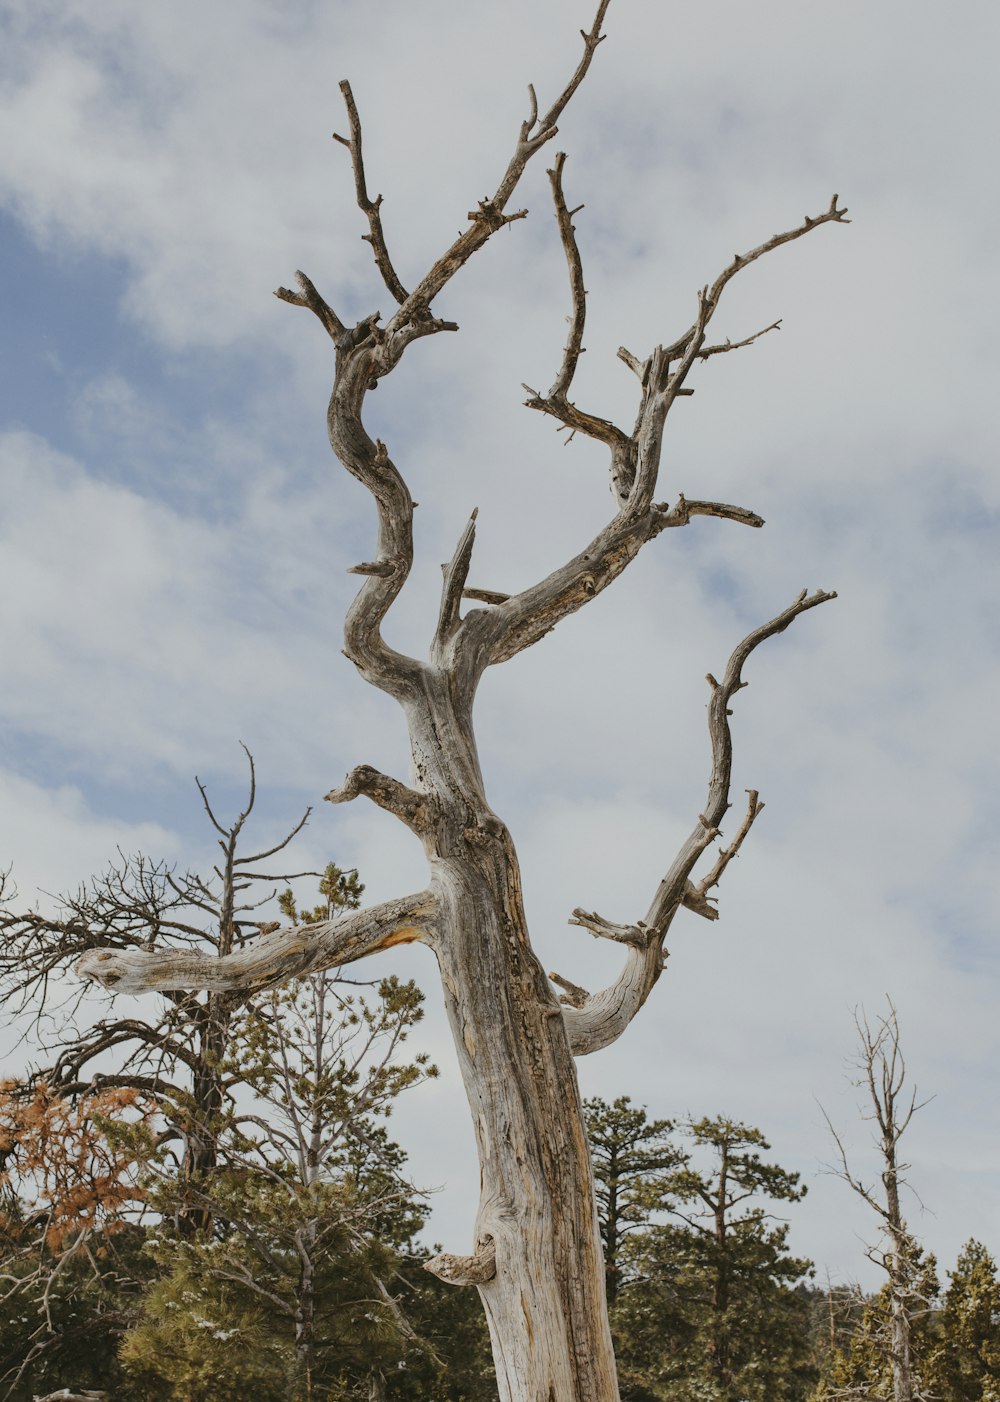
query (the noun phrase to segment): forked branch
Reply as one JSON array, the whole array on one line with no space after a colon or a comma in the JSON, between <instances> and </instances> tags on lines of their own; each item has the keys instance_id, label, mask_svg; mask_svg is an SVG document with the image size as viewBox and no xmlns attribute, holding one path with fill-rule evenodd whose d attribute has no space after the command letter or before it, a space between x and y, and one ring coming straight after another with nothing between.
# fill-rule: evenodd
<instances>
[{"instance_id":1,"label":"forked branch","mask_svg":"<svg viewBox=\"0 0 1000 1402\"><path fill-rule=\"evenodd\" d=\"M754 650L764 641L784 631L798 615L837 596L820 590L811 596L804 590L788 608L746 636L732 653L721 681L709 676L712 692L707 713L713 762L706 805L659 886L645 918L629 926L618 925L577 909L571 922L583 926L596 935L629 944L624 970L613 984L582 1002L564 999L564 1013L572 1049L577 1056L596 1051L616 1040L644 1003L664 967L664 940L676 913L684 905L711 919L718 915L707 893L717 885L763 807L756 791L750 791L747 812L729 847L721 851L712 868L699 883L690 879L700 857L718 836L729 802L732 763L731 702L737 692L745 687L741 670Z\"/></svg>"},{"instance_id":2,"label":"forked branch","mask_svg":"<svg viewBox=\"0 0 1000 1402\"><path fill-rule=\"evenodd\" d=\"M687 882L682 902L685 907L711 920L717 919L719 913L714 898L707 894L718 884L728 865L737 855L754 822L765 807L756 790L749 790L747 810L741 826L728 848L720 848L716 861L711 870L697 883Z\"/></svg>"},{"instance_id":3,"label":"forked branch","mask_svg":"<svg viewBox=\"0 0 1000 1402\"><path fill-rule=\"evenodd\" d=\"M697 319L683 335L667 347L656 347L644 362L622 347L617 354L641 379L641 400L635 427L630 436L608 421L584 413L565 398L578 359L585 311L582 268L571 219L562 191L562 163L551 173L556 212L571 274L572 309L569 338L558 374L548 397L529 388L528 406L556 417L564 427L604 441L610 449L610 483L619 508L615 517L578 555L544 579L496 608L490 615L478 615L473 625L487 665L507 660L549 632L561 619L578 610L615 580L645 544L666 529L688 524L695 515L713 516L756 528L764 524L760 515L744 507L720 502L689 501L681 494L674 505L654 503L666 417L675 401L687 392L685 381L695 362L750 344L780 324L774 323L742 341L706 346L707 329L726 285L740 271L767 253L829 222L849 222L834 196L826 212L772 238L734 259L713 282L699 293Z\"/></svg>"},{"instance_id":4,"label":"forked branch","mask_svg":"<svg viewBox=\"0 0 1000 1402\"><path fill-rule=\"evenodd\" d=\"M549 110L539 117L534 88L529 89L531 108L528 118L522 123L514 152L493 195L480 201L477 209L469 213L470 226L456 239L417 285L393 319L393 324L400 324L420 307L428 307L454 275L483 244L511 218L504 213L531 157L557 134L559 118L586 75L597 48L604 38L600 31L610 0L601 0L591 30L581 32L584 43L584 51L573 75Z\"/></svg>"},{"instance_id":5,"label":"forked branch","mask_svg":"<svg viewBox=\"0 0 1000 1402\"><path fill-rule=\"evenodd\" d=\"M723 291L731 279L751 264L781 246L802 237L824 224L832 222L847 224L851 222L847 217L847 209L838 207L838 196L834 194L826 211L817 216L806 216L801 224L789 230L777 234L743 254L735 254L733 259L705 292L704 296L709 309L706 321L710 320L718 306ZM696 333L697 322L665 350L668 356L672 359L683 353ZM727 346L722 349L737 349L737 345ZM750 337L744 344L749 344L757 337Z\"/></svg>"}]
</instances>

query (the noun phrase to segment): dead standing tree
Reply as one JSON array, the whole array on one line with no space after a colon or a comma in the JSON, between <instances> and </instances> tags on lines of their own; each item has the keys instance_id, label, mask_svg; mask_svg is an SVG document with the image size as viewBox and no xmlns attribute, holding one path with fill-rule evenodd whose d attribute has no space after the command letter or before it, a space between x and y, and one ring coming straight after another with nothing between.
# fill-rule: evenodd
<instances>
[{"instance_id":1,"label":"dead standing tree","mask_svg":"<svg viewBox=\"0 0 1000 1402\"><path fill-rule=\"evenodd\" d=\"M241 844L257 798L253 756L244 746L249 766L249 789L245 806L228 827L221 823L200 780L195 779L206 814L217 835L221 856L207 878L190 871L181 874L142 855L126 856L75 893L61 897L58 915L12 909L13 896L0 906L0 1000L17 1012L34 1011L36 1032L53 1061L23 1083L26 1096L39 1080L55 1095L68 1099L120 1087L156 1098L166 1120L163 1142L181 1141L180 1177L194 1188L211 1174L218 1161L217 1138L225 1103L239 1079L223 1073L233 1019L250 994L244 989L211 989L202 996L170 986L163 988L164 1006L150 1018L105 1016L79 1032L73 1026L74 999L53 1046L42 1030L52 991L85 951L99 945L105 949L171 949L176 953L211 949L200 958L223 959L275 925L260 919L260 907L272 900L275 890L259 890L318 872L263 872L258 865L283 852L307 823L310 809L278 843L247 855ZM186 1236L211 1231L212 1215L193 1199L178 1210L177 1225ZM95 1069L109 1056L117 1058L113 1070Z\"/></svg>"},{"instance_id":2,"label":"dead standing tree","mask_svg":"<svg viewBox=\"0 0 1000 1402\"><path fill-rule=\"evenodd\" d=\"M878 1217L882 1241L868 1250L867 1257L887 1273L889 1316L884 1336L876 1340L891 1370L894 1402L912 1402L926 1396L913 1364L912 1336L914 1320L931 1308L922 1285L926 1269L917 1244L908 1229L902 1209L901 1189L908 1186L906 1175L910 1166L901 1160L899 1144L917 1110L927 1103L918 1101L916 1088L906 1089L906 1070L896 1009L890 1000L888 1010L872 1027L863 1011L855 1011L858 1048L856 1085L865 1089L872 1109L863 1116L875 1125L875 1140L881 1160L881 1193L851 1170L844 1144L824 1110L823 1114L838 1151L839 1166L835 1171Z\"/></svg>"},{"instance_id":3,"label":"dead standing tree","mask_svg":"<svg viewBox=\"0 0 1000 1402\"><path fill-rule=\"evenodd\" d=\"M743 684L741 669L758 645L832 594L805 594L737 646L720 681L709 678L712 767L706 806L662 880L644 919L622 926L578 909L574 923L624 946L624 967L613 985L593 995L560 978L567 995L558 1000L530 943L513 840L487 801L473 730L473 701L483 671L515 656L606 589L649 542L700 515L760 527L761 518L745 508L678 496L672 504L655 501L664 423L696 363L754 340L709 344L707 331L728 281L758 258L826 223L846 221L835 197L823 213L735 258L698 297L696 320L680 337L641 360L622 348L619 354L640 383L638 416L631 433L578 407L568 398L582 343L585 303L580 256L562 182L564 157L558 154L549 177L573 292L570 334L557 377L546 395L529 390L528 406L607 446L616 514L578 555L514 596L467 586L475 532L475 512L445 569L439 616L427 660L403 655L382 640L381 623L406 582L413 559L413 501L385 443L370 437L361 418L366 394L391 373L413 341L458 327L432 316L431 305L457 271L500 229L527 214L510 203L527 164L556 134L559 117L583 80L597 49L608 0L601 1L575 73L549 110L541 113L534 92L512 156L495 192L468 214L468 225L411 291L406 291L390 259L380 215L381 197L369 198L363 162L361 125L350 87L342 83L351 135L337 138L347 147L376 265L397 308L384 326L377 312L348 327L305 275L276 295L315 314L336 345L336 371L328 418L330 443L343 466L371 492L379 520L376 558L352 568L366 579L346 616L345 652L365 680L397 699L407 719L413 761L409 784L361 765L327 798L338 803L363 795L400 819L423 844L431 870L427 890L326 922L264 936L245 950L212 961L180 953L95 952L79 962L82 974L125 991L186 987L239 990L362 958L401 942L422 941L435 952L479 1148L482 1193L472 1254L439 1256L430 1266L443 1280L479 1287L491 1330L501 1398L509 1402L613 1402L618 1397L591 1169L573 1059L614 1043L641 1007L662 972L666 931L682 905L714 919L709 895L761 809L755 792L738 835L699 881L692 878L698 860L716 838L729 802L731 764L730 703ZM463 598L486 604L462 615Z\"/></svg>"}]
</instances>

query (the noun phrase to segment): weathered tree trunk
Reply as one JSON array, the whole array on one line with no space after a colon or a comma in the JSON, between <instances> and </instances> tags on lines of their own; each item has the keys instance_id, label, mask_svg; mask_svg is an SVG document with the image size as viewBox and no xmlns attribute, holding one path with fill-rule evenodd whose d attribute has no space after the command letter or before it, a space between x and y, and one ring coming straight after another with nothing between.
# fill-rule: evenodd
<instances>
[{"instance_id":1,"label":"weathered tree trunk","mask_svg":"<svg viewBox=\"0 0 1000 1402\"><path fill-rule=\"evenodd\" d=\"M426 840L441 935L434 943L463 1080L472 1113L481 1170L481 1200L476 1226L476 1256L438 1272L454 1283L478 1283L491 1330L501 1402L617 1402L618 1390L605 1296L604 1274L591 1166L574 1063L561 1008L530 944L522 901L518 862L510 834L486 803L468 717L455 714L444 673L427 701L408 707L415 770L434 793L438 818ZM475 1280L485 1268L492 1278Z\"/></svg>"},{"instance_id":2,"label":"weathered tree trunk","mask_svg":"<svg viewBox=\"0 0 1000 1402\"><path fill-rule=\"evenodd\" d=\"M560 1010L528 943L520 897L516 857L504 830L488 837L479 852L435 863L434 882L460 936L439 948L439 959L447 1006L474 1124L481 1169L481 1201L476 1227L477 1253L494 1255L494 1275L479 1287L490 1326L502 1402L617 1402L618 1394L605 1297L604 1278L591 1171L574 1064Z\"/></svg>"}]
</instances>

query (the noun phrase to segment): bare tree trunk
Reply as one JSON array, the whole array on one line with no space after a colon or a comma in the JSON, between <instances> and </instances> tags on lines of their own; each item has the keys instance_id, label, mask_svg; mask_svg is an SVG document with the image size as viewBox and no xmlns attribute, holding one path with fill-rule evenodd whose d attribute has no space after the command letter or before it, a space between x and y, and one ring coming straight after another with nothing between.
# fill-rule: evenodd
<instances>
[{"instance_id":1,"label":"bare tree trunk","mask_svg":"<svg viewBox=\"0 0 1000 1402\"><path fill-rule=\"evenodd\" d=\"M479 1285L488 1318L502 1402L545 1402L563 1398L589 1402L614 1402L618 1395L607 1309L593 1183L574 1064L561 1014L527 938L515 855L507 832L498 826L477 851L436 863L435 880L454 927L472 935L438 950L447 1006L474 1124L481 1168L482 1196L476 1227L477 1252L496 1257L491 1279Z\"/></svg>"},{"instance_id":2,"label":"bare tree trunk","mask_svg":"<svg viewBox=\"0 0 1000 1402\"><path fill-rule=\"evenodd\" d=\"M449 677L443 670L407 705L414 770L435 798L436 820L425 838L442 937L433 941L479 1153L482 1189L473 1258L439 1258L437 1273L446 1281L478 1284L493 1341L500 1398L505 1402L617 1402L618 1392L607 1310L594 1186L574 1060L560 1006L530 944L522 900L519 867L511 836L486 802L468 709L457 707Z\"/></svg>"}]
</instances>

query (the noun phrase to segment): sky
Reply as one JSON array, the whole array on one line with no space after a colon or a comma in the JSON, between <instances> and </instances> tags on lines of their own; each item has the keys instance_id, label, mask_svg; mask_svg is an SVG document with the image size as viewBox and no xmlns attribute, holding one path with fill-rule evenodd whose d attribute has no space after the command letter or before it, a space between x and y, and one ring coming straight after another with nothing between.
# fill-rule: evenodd
<instances>
[{"instance_id":1,"label":"sky","mask_svg":"<svg viewBox=\"0 0 1000 1402\"><path fill-rule=\"evenodd\" d=\"M566 922L577 905L622 922L638 919L705 800L705 681L744 634L810 587L839 594L756 652L734 709L734 798L758 788L767 808L721 887L721 920L676 919L665 976L620 1043L578 1063L584 1095L630 1096L657 1117L723 1114L760 1127L810 1192L790 1213L793 1247L836 1281L875 1281L863 1252L874 1226L835 1175L825 1109L865 1178L878 1169L851 1076L854 1010L897 1006L909 1072L927 1103L907 1134L911 1227L948 1269L970 1235L1000 1251L998 758L993 734L1000 679L997 428L995 74L1000 14L983 0L942 7L902 2L612 0L594 67L518 196L530 215L493 239L434 306L462 330L416 344L366 409L417 498L417 562L385 629L391 643L424 656L436 616L440 572L472 507L480 508L471 585L514 593L578 550L613 511L600 445L559 439L550 420L524 410L522 383L546 389L557 370L570 300L544 169L561 149L590 296L576 401L631 428L636 387L616 348L644 356L692 322L697 294L733 256L841 198L854 222L827 226L756 264L729 286L712 328L737 340L782 317L781 331L697 369L668 422L659 495L734 501L767 518L762 533L713 519L663 534L610 590L482 684L476 722L489 799L517 842L533 939L545 965L593 989L615 976L615 954ZM351 0L225 0L137 6L124 0L4 0L0 7L0 612L5 683L0 694L0 853L27 904L77 886L122 848L206 869L214 849L193 781L198 773L221 813L236 813L246 785L243 741L257 758L256 832L267 846L313 804L297 862L356 866L376 901L424 885L420 846L385 813L320 800L358 762L406 777L406 734L394 703L366 686L340 652L342 619L375 538L371 502L332 458L324 433L332 347L312 317L270 295L303 268L346 321L389 307L354 202L338 79L349 76L362 118L370 190L383 193L386 237L404 285L417 281L505 169L533 82L545 107L576 64L590 0L507 0L503 7L413 0ZM407 949L377 962L422 984L429 1009L420 1040L444 1072L400 1103L392 1124L417 1183L434 1191L431 1237L453 1252L469 1250L478 1186L470 1131L429 952Z\"/></svg>"}]
</instances>

